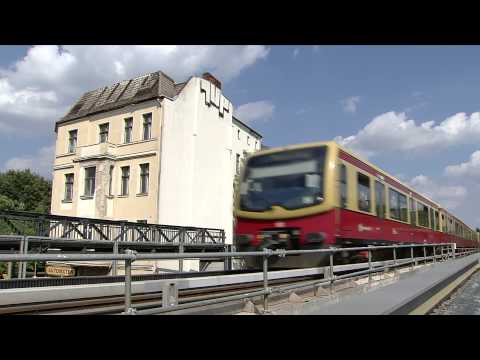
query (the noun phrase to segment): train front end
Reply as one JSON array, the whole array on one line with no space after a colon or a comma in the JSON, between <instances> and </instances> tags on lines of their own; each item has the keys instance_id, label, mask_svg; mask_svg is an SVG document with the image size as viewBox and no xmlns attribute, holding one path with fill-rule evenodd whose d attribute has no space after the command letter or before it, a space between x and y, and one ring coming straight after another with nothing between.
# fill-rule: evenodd
<instances>
[{"instance_id":1,"label":"train front end","mask_svg":"<svg viewBox=\"0 0 480 360\"><path fill-rule=\"evenodd\" d=\"M236 210L235 244L238 251L260 251L266 248L274 250L278 249L293 250L320 249L335 243L335 195L337 190L335 184L335 169L337 150L335 143L327 142L274 149L258 152L247 159L237 191ZM284 268L320 266L326 258L319 253L315 254L271 258L269 262L273 267ZM259 268L260 258L247 257L246 262L249 268Z\"/></svg>"}]
</instances>

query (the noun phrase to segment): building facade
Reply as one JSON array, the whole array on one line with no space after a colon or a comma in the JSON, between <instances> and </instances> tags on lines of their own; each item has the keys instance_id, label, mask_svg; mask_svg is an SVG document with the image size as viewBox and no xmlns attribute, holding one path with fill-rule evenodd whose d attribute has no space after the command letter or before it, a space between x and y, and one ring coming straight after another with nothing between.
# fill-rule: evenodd
<instances>
[{"instance_id":1,"label":"building facade","mask_svg":"<svg viewBox=\"0 0 480 360\"><path fill-rule=\"evenodd\" d=\"M51 213L60 215L225 229L227 244L232 242L233 179L245 154L261 149L261 135L250 127L233 117L233 104L222 94L220 81L207 73L200 77L193 77L182 83L176 83L163 72L159 71L85 93L62 119L56 122L56 147L53 174Z\"/></svg>"}]
</instances>

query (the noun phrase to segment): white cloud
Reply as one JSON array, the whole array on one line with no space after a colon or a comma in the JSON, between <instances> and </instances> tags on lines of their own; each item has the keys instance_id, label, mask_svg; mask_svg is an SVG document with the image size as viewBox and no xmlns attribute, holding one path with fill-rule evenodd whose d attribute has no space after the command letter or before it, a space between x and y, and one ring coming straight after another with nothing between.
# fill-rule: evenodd
<instances>
[{"instance_id":1,"label":"white cloud","mask_svg":"<svg viewBox=\"0 0 480 360\"><path fill-rule=\"evenodd\" d=\"M293 52L293 57L296 58L299 54L300 50L299 48L295 48Z\"/></svg>"},{"instance_id":2,"label":"white cloud","mask_svg":"<svg viewBox=\"0 0 480 360\"><path fill-rule=\"evenodd\" d=\"M443 184L439 183L424 175L419 175L407 182L411 187L435 201L445 208L452 210L458 208L465 200L468 192L466 186Z\"/></svg>"},{"instance_id":3,"label":"white cloud","mask_svg":"<svg viewBox=\"0 0 480 360\"><path fill-rule=\"evenodd\" d=\"M266 121L272 118L274 112L275 106L269 101L262 100L262 101L253 102L244 104L238 107L234 112L236 117L237 117L242 121L247 122L262 120Z\"/></svg>"},{"instance_id":4,"label":"white cloud","mask_svg":"<svg viewBox=\"0 0 480 360\"><path fill-rule=\"evenodd\" d=\"M415 120L407 118L406 113L396 113L392 111L380 115L376 117L357 133L347 137L336 137L335 141L367 157L381 153L418 150L431 150L449 146L462 144L475 143L480 140L480 112L473 113L469 116L464 113L458 113L444 120L436 126L434 121L429 121L417 124Z\"/></svg>"},{"instance_id":5,"label":"white cloud","mask_svg":"<svg viewBox=\"0 0 480 360\"><path fill-rule=\"evenodd\" d=\"M40 148L40 149L36 154L17 157L12 158L7 161L4 166L4 170L11 170L9 169L18 170L29 169L33 172L37 173L47 178L51 178L55 147L54 145Z\"/></svg>"},{"instance_id":6,"label":"white cloud","mask_svg":"<svg viewBox=\"0 0 480 360\"><path fill-rule=\"evenodd\" d=\"M44 45L31 47L24 58L18 61L9 68L0 68L0 131L5 131L5 128L21 128L17 121L24 127L25 123L50 124L49 130L53 128L54 122L60 118L83 92L157 70L162 70L177 81L183 81L191 75L199 75L204 71L210 71L224 83L239 75L241 71L268 56L269 50L266 46L88 46L68 46Z\"/></svg>"},{"instance_id":7,"label":"white cloud","mask_svg":"<svg viewBox=\"0 0 480 360\"><path fill-rule=\"evenodd\" d=\"M360 101L360 97L358 96L352 96L345 99L341 100L341 104L343 105L343 110L346 112L350 113L354 113L357 111L357 107Z\"/></svg>"},{"instance_id":8,"label":"white cloud","mask_svg":"<svg viewBox=\"0 0 480 360\"><path fill-rule=\"evenodd\" d=\"M480 180L480 149L471 154L470 159L466 162L454 165L450 165L445 168L445 174L449 176L453 176L457 177L461 176L465 178L469 178L473 180Z\"/></svg>"}]
</instances>

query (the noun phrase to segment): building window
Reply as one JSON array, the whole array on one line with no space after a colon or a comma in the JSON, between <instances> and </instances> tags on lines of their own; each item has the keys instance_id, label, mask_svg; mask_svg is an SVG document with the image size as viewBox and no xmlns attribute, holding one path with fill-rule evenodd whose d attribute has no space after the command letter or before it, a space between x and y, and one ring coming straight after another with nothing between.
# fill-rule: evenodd
<instances>
[{"instance_id":1,"label":"building window","mask_svg":"<svg viewBox=\"0 0 480 360\"><path fill-rule=\"evenodd\" d=\"M143 120L144 118L143 125L143 140L147 140L151 138L152 117L152 113L148 113L143 115Z\"/></svg>"},{"instance_id":2,"label":"building window","mask_svg":"<svg viewBox=\"0 0 480 360\"><path fill-rule=\"evenodd\" d=\"M239 141L240 139L240 130L237 130L237 137Z\"/></svg>"},{"instance_id":3,"label":"building window","mask_svg":"<svg viewBox=\"0 0 480 360\"><path fill-rule=\"evenodd\" d=\"M345 164L341 164L339 168L340 174L340 205L343 209L347 207L347 172Z\"/></svg>"},{"instance_id":4,"label":"building window","mask_svg":"<svg viewBox=\"0 0 480 360\"><path fill-rule=\"evenodd\" d=\"M121 168L122 175L121 186L121 195L123 196L127 196L128 194L129 183L130 171L130 167L128 166L126 166Z\"/></svg>"},{"instance_id":5,"label":"building window","mask_svg":"<svg viewBox=\"0 0 480 360\"><path fill-rule=\"evenodd\" d=\"M70 153L74 153L76 149L77 143L77 137L78 131L76 130L72 130L70 131L69 132L69 139L68 152Z\"/></svg>"},{"instance_id":6,"label":"building window","mask_svg":"<svg viewBox=\"0 0 480 360\"><path fill-rule=\"evenodd\" d=\"M410 221L411 225L416 226L416 202L414 199L410 198Z\"/></svg>"},{"instance_id":7,"label":"building window","mask_svg":"<svg viewBox=\"0 0 480 360\"><path fill-rule=\"evenodd\" d=\"M259 148L258 147L258 141L255 141L255 149Z\"/></svg>"},{"instance_id":8,"label":"building window","mask_svg":"<svg viewBox=\"0 0 480 360\"><path fill-rule=\"evenodd\" d=\"M236 173L239 174L240 172L240 154L236 154Z\"/></svg>"},{"instance_id":9,"label":"building window","mask_svg":"<svg viewBox=\"0 0 480 360\"><path fill-rule=\"evenodd\" d=\"M89 168L85 168L85 179L84 196L93 197L95 192L95 183L96 167L87 167Z\"/></svg>"},{"instance_id":10,"label":"building window","mask_svg":"<svg viewBox=\"0 0 480 360\"><path fill-rule=\"evenodd\" d=\"M438 211L436 211L434 212L435 224L435 230L438 231L440 230L439 218L439 214Z\"/></svg>"},{"instance_id":11,"label":"building window","mask_svg":"<svg viewBox=\"0 0 480 360\"><path fill-rule=\"evenodd\" d=\"M376 212L378 217L384 219L385 217L385 185L378 181L375 181L375 198Z\"/></svg>"},{"instance_id":12,"label":"building window","mask_svg":"<svg viewBox=\"0 0 480 360\"><path fill-rule=\"evenodd\" d=\"M141 164L140 167L140 193L142 194L146 194L148 193L149 183L149 165L148 163L146 164Z\"/></svg>"},{"instance_id":13,"label":"building window","mask_svg":"<svg viewBox=\"0 0 480 360\"><path fill-rule=\"evenodd\" d=\"M370 200L371 202L370 193L370 178L362 173L358 173L357 177L358 201L358 209L362 211L370 212Z\"/></svg>"},{"instance_id":14,"label":"building window","mask_svg":"<svg viewBox=\"0 0 480 360\"><path fill-rule=\"evenodd\" d=\"M100 143L104 143L108 141L109 125L109 123L105 123L100 125L99 126Z\"/></svg>"},{"instance_id":15,"label":"building window","mask_svg":"<svg viewBox=\"0 0 480 360\"><path fill-rule=\"evenodd\" d=\"M132 142L132 132L133 122L133 118L126 118L125 121L124 139L124 143L128 143Z\"/></svg>"},{"instance_id":16,"label":"building window","mask_svg":"<svg viewBox=\"0 0 480 360\"><path fill-rule=\"evenodd\" d=\"M73 198L74 175L73 173L72 173L65 175L65 190L64 201L66 201L71 202Z\"/></svg>"},{"instance_id":17,"label":"building window","mask_svg":"<svg viewBox=\"0 0 480 360\"><path fill-rule=\"evenodd\" d=\"M428 207L425 205L417 201L418 222L419 225L424 227L428 227L429 223L428 218Z\"/></svg>"},{"instance_id":18,"label":"building window","mask_svg":"<svg viewBox=\"0 0 480 360\"><path fill-rule=\"evenodd\" d=\"M250 143L250 138L251 137L247 136L247 145L251 144Z\"/></svg>"},{"instance_id":19,"label":"building window","mask_svg":"<svg viewBox=\"0 0 480 360\"><path fill-rule=\"evenodd\" d=\"M447 224L446 219L444 214L441 214L442 230L445 234L447 231Z\"/></svg>"},{"instance_id":20,"label":"building window","mask_svg":"<svg viewBox=\"0 0 480 360\"><path fill-rule=\"evenodd\" d=\"M113 194L113 187L112 189L113 183L113 173L114 167L112 164L109 169L109 196L112 196Z\"/></svg>"}]
</instances>

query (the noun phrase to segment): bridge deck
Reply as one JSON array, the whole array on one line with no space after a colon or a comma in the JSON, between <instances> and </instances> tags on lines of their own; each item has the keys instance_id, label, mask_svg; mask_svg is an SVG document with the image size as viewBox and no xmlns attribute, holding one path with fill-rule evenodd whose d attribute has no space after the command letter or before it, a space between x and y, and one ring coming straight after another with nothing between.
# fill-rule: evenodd
<instances>
[{"instance_id":1,"label":"bridge deck","mask_svg":"<svg viewBox=\"0 0 480 360\"><path fill-rule=\"evenodd\" d=\"M399 280L387 285L365 293L349 295L331 302L313 301L295 305L294 314L311 315L352 315L356 314L367 315L394 314L407 314L412 313L455 279L465 274L469 271L473 272L479 263L480 255L476 254L470 256L446 262L438 263L401 275ZM275 314L292 314L292 306L281 309L276 309Z\"/></svg>"}]
</instances>

